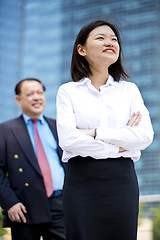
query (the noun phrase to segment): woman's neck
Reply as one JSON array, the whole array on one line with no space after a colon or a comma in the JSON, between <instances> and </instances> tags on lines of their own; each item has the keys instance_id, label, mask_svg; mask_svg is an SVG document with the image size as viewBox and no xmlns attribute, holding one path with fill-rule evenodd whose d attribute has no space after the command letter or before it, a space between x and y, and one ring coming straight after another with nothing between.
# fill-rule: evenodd
<instances>
[{"instance_id":1,"label":"woman's neck","mask_svg":"<svg viewBox=\"0 0 160 240\"><path fill-rule=\"evenodd\" d=\"M100 86L104 85L104 83L105 85L107 81L109 76L108 69L109 68L104 68L99 71L95 70L96 69L91 69L92 75L89 76L89 80L90 79L93 86L99 91L100 91Z\"/></svg>"}]
</instances>

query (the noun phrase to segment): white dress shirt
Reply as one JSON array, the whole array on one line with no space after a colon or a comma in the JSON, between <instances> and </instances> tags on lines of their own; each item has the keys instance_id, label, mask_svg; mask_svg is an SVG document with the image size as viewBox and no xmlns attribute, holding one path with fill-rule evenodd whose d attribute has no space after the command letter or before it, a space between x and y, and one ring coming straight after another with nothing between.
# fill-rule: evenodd
<instances>
[{"instance_id":1,"label":"white dress shirt","mask_svg":"<svg viewBox=\"0 0 160 240\"><path fill-rule=\"evenodd\" d=\"M60 146L64 150L62 159L65 163L71 158L79 155L84 157L90 156L96 159L112 158L116 158L121 156L126 157L131 157L132 160L137 161L140 157L140 151L146 148L153 141L153 131L148 111L144 104L140 93L136 85L133 83L125 81L116 82L110 75L106 84L100 87L100 92L91 84L90 78L84 78L77 82L69 82L62 85L60 87L57 94L57 126ZM143 116L139 125L131 127L126 124L131 117L132 113L137 113L138 110L141 114ZM93 137L85 135L77 129L93 129L97 128L97 135L95 139ZM127 151L123 152L119 152L119 147L123 147Z\"/></svg>"}]
</instances>

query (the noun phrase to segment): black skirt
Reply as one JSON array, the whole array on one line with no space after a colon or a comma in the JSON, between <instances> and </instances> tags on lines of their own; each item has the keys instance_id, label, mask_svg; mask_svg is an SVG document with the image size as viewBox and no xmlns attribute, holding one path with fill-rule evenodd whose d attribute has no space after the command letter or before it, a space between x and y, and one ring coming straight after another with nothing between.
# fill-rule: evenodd
<instances>
[{"instance_id":1,"label":"black skirt","mask_svg":"<svg viewBox=\"0 0 160 240\"><path fill-rule=\"evenodd\" d=\"M65 218L66 240L137 240L137 234L138 206L139 204L139 189L133 161L129 158L115 158L101 159L97 160L90 157L85 158L78 156L69 160L67 164L63 195L64 212Z\"/></svg>"}]
</instances>

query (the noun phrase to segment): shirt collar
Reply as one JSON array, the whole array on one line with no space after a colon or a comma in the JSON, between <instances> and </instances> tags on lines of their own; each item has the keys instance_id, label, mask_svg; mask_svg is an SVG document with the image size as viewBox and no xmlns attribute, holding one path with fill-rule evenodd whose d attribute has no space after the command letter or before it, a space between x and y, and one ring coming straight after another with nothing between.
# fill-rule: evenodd
<instances>
[{"instance_id":1,"label":"shirt collar","mask_svg":"<svg viewBox=\"0 0 160 240\"><path fill-rule=\"evenodd\" d=\"M101 86L102 87L106 87L110 85L117 87L121 86L120 85L120 83L116 81L115 82L113 78L110 74L108 78L108 79L105 85ZM89 78L86 77L82 78L80 81L76 82L80 85L82 85L88 82L90 84L91 84L91 80Z\"/></svg>"},{"instance_id":2,"label":"shirt collar","mask_svg":"<svg viewBox=\"0 0 160 240\"><path fill-rule=\"evenodd\" d=\"M103 85L104 87L107 86L111 85L117 87L121 86L120 85L120 83L114 80L114 79L110 74L109 77L105 85Z\"/></svg>"},{"instance_id":3,"label":"shirt collar","mask_svg":"<svg viewBox=\"0 0 160 240\"><path fill-rule=\"evenodd\" d=\"M23 115L24 120L27 125L31 119L32 118L27 115L23 113L22 115ZM39 122L43 125L45 122L43 114L41 114L38 118Z\"/></svg>"}]
</instances>

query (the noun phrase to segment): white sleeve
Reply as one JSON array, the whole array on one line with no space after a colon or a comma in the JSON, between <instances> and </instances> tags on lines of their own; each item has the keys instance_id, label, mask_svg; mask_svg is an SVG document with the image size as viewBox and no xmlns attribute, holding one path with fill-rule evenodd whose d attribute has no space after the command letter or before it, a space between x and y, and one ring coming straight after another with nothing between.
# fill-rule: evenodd
<instances>
[{"instance_id":1,"label":"white sleeve","mask_svg":"<svg viewBox=\"0 0 160 240\"><path fill-rule=\"evenodd\" d=\"M111 143L107 143L103 141L99 140L96 140L92 137L88 136L76 129L76 120L73 107L72 104L72 100L69 94L62 85L59 89L57 95L57 128L59 140L59 144L64 151L70 152L84 157L89 156L93 157L94 158L108 158L106 157L117 155L118 152L120 148Z\"/></svg>"},{"instance_id":2,"label":"white sleeve","mask_svg":"<svg viewBox=\"0 0 160 240\"><path fill-rule=\"evenodd\" d=\"M96 138L97 140L101 140L106 142L120 146L127 150L142 150L149 146L153 140L153 135L154 135L149 114L149 113L143 102L143 100L139 91L139 90L135 84L132 85L133 91L131 107L131 114L136 112L138 111L142 114L142 119L139 125L137 126L129 127L131 126L124 126L117 128L110 128L98 127L97 130L97 134Z\"/></svg>"}]
</instances>

